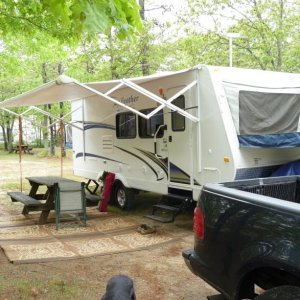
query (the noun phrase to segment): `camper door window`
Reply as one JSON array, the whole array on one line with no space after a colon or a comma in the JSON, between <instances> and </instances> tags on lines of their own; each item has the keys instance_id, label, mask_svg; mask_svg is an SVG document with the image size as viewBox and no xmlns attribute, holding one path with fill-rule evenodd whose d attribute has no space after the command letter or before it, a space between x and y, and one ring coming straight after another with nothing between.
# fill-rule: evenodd
<instances>
[{"instance_id":1,"label":"camper door window","mask_svg":"<svg viewBox=\"0 0 300 300\"><path fill-rule=\"evenodd\" d=\"M176 112L172 112L171 116L172 124L172 130L175 131L184 131L185 129L185 117L180 114ZM172 102L173 104L182 109L185 109L185 97L182 95L181 95Z\"/></svg>"},{"instance_id":2,"label":"camper door window","mask_svg":"<svg viewBox=\"0 0 300 300\"><path fill-rule=\"evenodd\" d=\"M116 115L116 130L117 138L135 138L136 136L136 115L131 112L123 112L125 113L120 113Z\"/></svg>"},{"instance_id":3,"label":"camper door window","mask_svg":"<svg viewBox=\"0 0 300 300\"><path fill-rule=\"evenodd\" d=\"M163 111L159 111L158 113L153 116L149 119L148 120L139 116L138 120L139 136L142 138L153 138L159 126L164 124ZM160 130L157 135L158 139L159 138L163 137L165 131L161 130ZM152 107L151 109L146 109L140 111L145 114L149 114L153 109Z\"/></svg>"}]
</instances>

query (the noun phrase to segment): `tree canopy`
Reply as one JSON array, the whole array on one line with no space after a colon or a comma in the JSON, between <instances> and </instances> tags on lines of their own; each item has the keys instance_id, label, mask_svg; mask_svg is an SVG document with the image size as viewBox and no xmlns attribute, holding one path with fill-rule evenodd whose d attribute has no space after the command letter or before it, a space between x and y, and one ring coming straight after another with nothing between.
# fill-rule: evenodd
<instances>
[{"instance_id":1,"label":"tree canopy","mask_svg":"<svg viewBox=\"0 0 300 300\"><path fill-rule=\"evenodd\" d=\"M226 40L228 32L238 33L241 38L234 39L234 44L238 53L240 66L247 67L280 71L296 71L299 67L299 60L298 55L295 55L299 46L300 16L300 1L278 0L216 0L212 1L202 0L189 0L192 17L200 19L204 16L210 16L214 23L209 30L214 33L220 39Z\"/></svg>"},{"instance_id":2,"label":"tree canopy","mask_svg":"<svg viewBox=\"0 0 300 300\"><path fill-rule=\"evenodd\" d=\"M239 38L233 38L233 66L238 67L294 72L300 72L300 2L287 0L186 0L188 4L172 12L178 17L171 19L164 14L173 10L172 6L166 6L152 0L139 0L140 8L136 0L5 0L0 2L0 100L6 99L54 79L62 72L83 82L147 75L160 71L179 70L200 64L229 66L229 42L228 33L236 33ZM12 128L12 123L5 113L1 112L5 121L0 121L0 127ZM49 109L59 111L63 108L52 105ZM159 10L162 14L152 14ZM134 39L125 38L134 35Z\"/></svg>"},{"instance_id":3,"label":"tree canopy","mask_svg":"<svg viewBox=\"0 0 300 300\"><path fill-rule=\"evenodd\" d=\"M0 2L0 36L5 36L10 33L23 32L21 33L30 35L37 30L41 30L61 39L62 40L73 38L79 39L84 34L107 33L112 26L117 29L118 36L122 38L131 33L136 29L142 28L139 16L139 7L135 0L38 0L27 0L17 1L5 0Z\"/></svg>"}]
</instances>

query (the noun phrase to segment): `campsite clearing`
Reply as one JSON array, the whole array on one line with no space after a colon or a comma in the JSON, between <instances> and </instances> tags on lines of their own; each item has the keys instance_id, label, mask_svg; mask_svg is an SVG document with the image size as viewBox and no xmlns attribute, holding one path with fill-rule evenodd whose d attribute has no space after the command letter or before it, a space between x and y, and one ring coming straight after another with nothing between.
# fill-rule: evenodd
<instances>
[{"instance_id":1,"label":"campsite clearing","mask_svg":"<svg viewBox=\"0 0 300 300\"><path fill-rule=\"evenodd\" d=\"M0 299L99 299L104 292L107 281L111 276L122 273L130 276L134 281L138 299L164 299L168 300L185 299L206 299L206 295L211 295L216 293L211 287L191 274L185 265L181 254L182 250L188 248L193 244L192 222L192 213L177 217L175 224L167 224L155 223L159 232L164 232L175 237L172 241L155 246L112 254L99 255L82 258L34 263L16 264L10 264L2 249L0 253L1 268L0 275ZM15 153L9 155L0 155L0 167L2 171L0 187L0 198L1 208L0 219L21 213L22 205L18 203L12 203L7 195L8 191L19 189L19 170L18 157ZM23 177L30 176L60 175L60 160L55 158L48 158L38 159L34 156L27 156L23 162ZM121 212L116 208L109 206L109 211L120 218L130 218L137 224L151 222L141 217L148 212L157 198L152 194L142 193L137 197L142 197L144 201L136 201L136 208L129 212ZM72 175L72 160L64 159L64 177L80 180ZM25 192L29 190L26 180L23 180Z\"/></svg>"}]
</instances>

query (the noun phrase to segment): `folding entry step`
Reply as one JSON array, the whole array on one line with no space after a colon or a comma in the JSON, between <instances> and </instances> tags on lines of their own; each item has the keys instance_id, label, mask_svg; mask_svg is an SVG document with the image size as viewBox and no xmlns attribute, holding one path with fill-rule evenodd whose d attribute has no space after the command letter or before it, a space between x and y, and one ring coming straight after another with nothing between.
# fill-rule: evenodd
<instances>
[{"instance_id":1,"label":"folding entry step","mask_svg":"<svg viewBox=\"0 0 300 300\"><path fill-rule=\"evenodd\" d=\"M146 215L143 217L164 223L171 223L175 221L175 217L179 214L185 211L187 207L193 200L189 196L174 194L167 194L169 195L164 195L161 202L152 206L152 214L150 215Z\"/></svg>"},{"instance_id":2,"label":"folding entry step","mask_svg":"<svg viewBox=\"0 0 300 300\"><path fill-rule=\"evenodd\" d=\"M86 205L89 206L98 206L98 205L101 200L101 196L99 195L94 194L86 193L85 197L86 199Z\"/></svg>"},{"instance_id":3,"label":"folding entry step","mask_svg":"<svg viewBox=\"0 0 300 300\"><path fill-rule=\"evenodd\" d=\"M154 220L164 223L170 223L174 222L175 218L180 212L181 211L180 208L166 205L162 204L157 204L152 206L152 213L153 214L144 216L145 217ZM160 214L155 214L158 213Z\"/></svg>"}]
</instances>

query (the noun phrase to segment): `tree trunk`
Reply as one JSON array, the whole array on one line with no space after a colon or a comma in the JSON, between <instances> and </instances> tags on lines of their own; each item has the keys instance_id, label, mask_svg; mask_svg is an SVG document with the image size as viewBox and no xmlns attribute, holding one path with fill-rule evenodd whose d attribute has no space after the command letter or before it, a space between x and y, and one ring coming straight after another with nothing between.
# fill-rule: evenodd
<instances>
[{"instance_id":1,"label":"tree trunk","mask_svg":"<svg viewBox=\"0 0 300 300\"><path fill-rule=\"evenodd\" d=\"M283 47L283 38L280 34L278 38L277 36L277 66L276 71L282 71L282 65ZM283 31L284 24L283 26L284 18L284 4L282 0L280 2L280 9L279 18L280 18L279 22L280 30Z\"/></svg>"},{"instance_id":2,"label":"tree trunk","mask_svg":"<svg viewBox=\"0 0 300 300\"><path fill-rule=\"evenodd\" d=\"M149 75L150 73L148 57L149 45L149 39L147 33L144 33L144 35L142 41L142 49L141 64L142 72L143 76ZM139 0L140 9L139 13L142 20L145 21L145 11L144 0Z\"/></svg>"},{"instance_id":3,"label":"tree trunk","mask_svg":"<svg viewBox=\"0 0 300 300\"><path fill-rule=\"evenodd\" d=\"M1 125L2 132L4 144L4 150L7 151L8 151L8 144L6 134L5 129L3 125Z\"/></svg>"},{"instance_id":4,"label":"tree trunk","mask_svg":"<svg viewBox=\"0 0 300 300\"><path fill-rule=\"evenodd\" d=\"M48 118L45 114L43 117L43 126L41 132L42 130L42 136L43 144L44 148L48 151L49 144L49 140L48 123ZM47 105L44 105L44 110L47 110Z\"/></svg>"},{"instance_id":5,"label":"tree trunk","mask_svg":"<svg viewBox=\"0 0 300 300\"><path fill-rule=\"evenodd\" d=\"M108 36L109 45L110 57L110 62L111 78L114 79L118 79L119 76L118 75L116 70L117 68L115 62L115 58L113 48L113 44L111 32Z\"/></svg>"},{"instance_id":6,"label":"tree trunk","mask_svg":"<svg viewBox=\"0 0 300 300\"><path fill-rule=\"evenodd\" d=\"M54 143L55 145L54 134L54 125L50 126L50 155L54 156L55 154L55 147ZM53 119L49 116L49 125L53 123ZM48 104L48 110L51 111L51 104Z\"/></svg>"},{"instance_id":7,"label":"tree trunk","mask_svg":"<svg viewBox=\"0 0 300 300\"><path fill-rule=\"evenodd\" d=\"M4 143L4 150L7 151L11 152L13 147L13 131L12 131L14 123L15 117L15 116L10 114L6 112L3 112L2 117L2 124L0 125L2 130L3 137Z\"/></svg>"},{"instance_id":8,"label":"tree trunk","mask_svg":"<svg viewBox=\"0 0 300 300\"><path fill-rule=\"evenodd\" d=\"M10 152L12 152L13 146L13 134L12 127L14 127L9 125L11 124L7 124L8 126L6 128L7 145L7 150Z\"/></svg>"},{"instance_id":9,"label":"tree trunk","mask_svg":"<svg viewBox=\"0 0 300 300\"><path fill-rule=\"evenodd\" d=\"M60 108L60 115L61 121L64 114L64 102L60 102L59 104ZM63 74L64 70L62 63L59 63L58 66L58 73L59 75ZM60 143L61 146L62 144L63 149L61 149L61 153L64 158L66 155L64 144ZM64 137L60 136L61 142L63 138L63 142L64 141ZM64 124L62 120L60 123L60 126L63 124ZM64 131L64 130L62 131L60 127L60 130L60 132L65 132Z\"/></svg>"},{"instance_id":10,"label":"tree trunk","mask_svg":"<svg viewBox=\"0 0 300 300\"><path fill-rule=\"evenodd\" d=\"M43 121L43 126L42 130L43 142L44 148L48 151L49 151L48 146L49 148L49 139L48 122L48 117L45 115L44 114ZM46 70L46 62L42 63L42 75L43 83L47 83L48 82L48 78ZM47 111L47 105L44 105L44 110Z\"/></svg>"}]
</instances>

